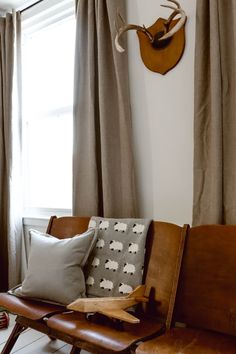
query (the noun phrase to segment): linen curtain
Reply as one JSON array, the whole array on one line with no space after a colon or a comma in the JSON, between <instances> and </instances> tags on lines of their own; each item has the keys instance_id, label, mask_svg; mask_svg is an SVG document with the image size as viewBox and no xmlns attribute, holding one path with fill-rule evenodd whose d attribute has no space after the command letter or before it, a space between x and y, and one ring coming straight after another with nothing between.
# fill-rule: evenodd
<instances>
[{"instance_id":1,"label":"linen curtain","mask_svg":"<svg viewBox=\"0 0 236 354\"><path fill-rule=\"evenodd\" d=\"M195 80L195 89L194 148L194 192L193 221L194 225L210 223L236 224L236 103L236 4L235 0L197 0L197 6Z\"/></svg>"},{"instance_id":2,"label":"linen curtain","mask_svg":"<svg viewBox=\"0 0 236 354\"><path fill-rule=\"evenodd\" d=\"M114 47L115 29L115 22L117 7L124 16L125 10L125 0L79 0L77 4L77 25L75 63L74 119L73 196L73 214L78 215L97 215L109 217L131 217L136 216L136 200L134 176L134 168L132 148L132 139L130 105L128 76L127 55L118 53Z\"/></svg>"},{"instance_id":3,"label":"linen curtain","mask_svg":"<svg viewBox=\"0 0 236 354\"><path fill-rule=\"evenodd\" d=\"M18 109L16 104L13 111L12 101L13 99L13 88L14 56L15 58L14 47L14 41L16 38L17 28L19 28L19 14L13 13L0 18L0 68L1 72L0 79L0 122L1 126L0 133L0 291L5 291L20 281L20 264L21 232L22 228L21 215L19 217L20 200L18 197L21 186L19 175L19 158L20 148L19 144L20 138L20 130Z\"/></svg>"}]
</instances>

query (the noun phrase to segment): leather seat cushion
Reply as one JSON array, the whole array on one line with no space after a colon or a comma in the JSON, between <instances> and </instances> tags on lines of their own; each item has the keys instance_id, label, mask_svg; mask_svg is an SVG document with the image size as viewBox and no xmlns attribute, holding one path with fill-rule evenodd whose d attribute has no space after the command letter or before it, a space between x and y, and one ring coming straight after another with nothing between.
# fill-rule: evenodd
<instances>
[{"instance_id":1,"label":"leather seat cushion","mask_svg":"<svg viewBox=\"0 0 236 354\"><path fill-rule=\"evenodd\" d=\"M71 336L77 340L92 344L101 349L119 352L126 349L136 342L143 338L159 332L163 329L163 324L158 323L150 320L142 319L139 324L131 324L123 322L117 327L111 319L101 315L94 315L96 319L87 320L84 314L77 313L73 312L74 313L61 314L51 317L47 322L48 327L55 330Z\"/></svg>"},{"instance_id":2,"label":"leather seat cushion","mask_svg":"<svg viewBox=\"0 0 236 354\"><path fill-rule=\"evenodd\" d=\"M4 308L10 312L27 318L33 320L38 320L42 318L51 313L54 313L59 311L61 312L66 309L64 308L66 307L46 303L42 302L19 298L15 296L7 294L8 293L0 293L0 306Z\"/></svg>"},{"instance_id":3,"label":"leather seat cushion","mask_svg":"<svg viewBox=\"0 0 236 354\"><path fill-rule=\"evenodd\" d=\"M213 332L201 330L185 328L174 328L165 334L155 339L145 342L137 347L136 354L182 354L217 354L215 353L224 354L236 354L236 337L220 334Z\"/></svg>"}]
</instances>

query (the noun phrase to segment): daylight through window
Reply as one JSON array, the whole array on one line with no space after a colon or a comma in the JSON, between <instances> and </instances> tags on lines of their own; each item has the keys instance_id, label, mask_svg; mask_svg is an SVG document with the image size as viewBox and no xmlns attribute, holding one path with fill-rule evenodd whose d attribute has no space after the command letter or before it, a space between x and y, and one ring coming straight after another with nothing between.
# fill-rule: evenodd
<instances>
[{"instance_id":1,"label":"daylight through window","mask_svg":"<svg viewBox=\"0 0 236 354\"><path fill-rule=\"evenodd\" d=\"M29 26L22 30L22 54L23 132L24 176L25 206L28 212L35 209L71 209L72 201L72 128L73 82L74 41L75 31L75 16L64 16L53 23L39 26L35 29L29 30Z\"/></svg>"}]
</instances>

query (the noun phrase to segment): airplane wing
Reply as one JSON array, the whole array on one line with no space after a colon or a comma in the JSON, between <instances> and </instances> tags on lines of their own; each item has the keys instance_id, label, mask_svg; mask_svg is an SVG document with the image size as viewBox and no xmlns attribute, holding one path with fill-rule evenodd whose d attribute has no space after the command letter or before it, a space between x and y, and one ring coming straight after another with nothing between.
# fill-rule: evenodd
<instances>
[{"instance_id":1,"label":"airplane wing","mask_svg":"<svg viewBox=\"0 0 236 354\"><path fill-rule=\"evenodd\" d=\"M139 323L140 321L139 319L127 312L121 309L115 309L117 310L111 309L113 310L100 310L96 311L98 312L109 317L115 318L126 322L133 323Z\"/></svg>"}]
</instances>

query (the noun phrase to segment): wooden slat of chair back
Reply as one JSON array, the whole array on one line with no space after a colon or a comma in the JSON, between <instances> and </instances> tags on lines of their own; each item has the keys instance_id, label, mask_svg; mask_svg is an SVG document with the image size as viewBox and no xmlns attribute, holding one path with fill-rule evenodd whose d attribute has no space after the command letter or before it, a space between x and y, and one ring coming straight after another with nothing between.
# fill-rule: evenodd
<instances>
[{"instance_id":1,"label":"wooden slat of chair back","mask_svg":"<svg viewBox=\"0 0 236 354\"><path fill-rule=\"evenodd\" d=\"M184 254L177 296L174 320L178 322L183 322L190 326L213 330L228 334L236 335L236 226L214 225L192 227L189 231Z\"/></svg>"},{"instance_id":2,"label":"wooden slat of chair back","mask_svg":"<svg viewBox=\"0 0 236 354\"><path fill-rule=\"evenodd\" d=\"M166 327L169 328L171 323L180 269L186 234L187 232L187 225L181 227L174 224L154 221L150 227L147 240L146 261L144 277L146 286L146 296L149 296L150 302L146 310L147 310L148 315L158 318L161 322L166 323Z\"/></svg>"},{"instance_id":3,"label":"wooden slat of chair back","mask_svg":"<svg viewBox=\"0 0 236 354\"><path fill-rule=\"evenodd\" d=\"M60 238L64 238L71 237L77 234L83 233L87 230L90 217L81 217L73 216L61 217L57 218L56 216L52 216L49 221L49 223L47 229L47 233L53 236Z\"/></svg>"}]
</instances>

